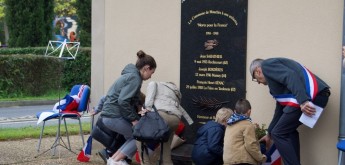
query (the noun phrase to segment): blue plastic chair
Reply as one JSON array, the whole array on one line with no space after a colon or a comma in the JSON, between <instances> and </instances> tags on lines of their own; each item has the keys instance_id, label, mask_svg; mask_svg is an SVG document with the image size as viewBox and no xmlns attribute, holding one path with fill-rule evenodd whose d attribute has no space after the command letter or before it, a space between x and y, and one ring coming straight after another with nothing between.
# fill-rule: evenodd
<instances>
[{"instance_id":1,"label":"blue plastic chair","mask_svg":"<svg viewBox=\"0 0 345 165\"><path fill-rule=\"evenodd\" d=\"M337 147L339 151L339 154L338 165L341 165L343 153L345 150L345 139L343 140L339 140L338 144L337 142Z\"/></svg>"},{"instance_id":2,"label":"blue plastic chair","mask_svg":"<svg viewBox=\"0 0 345 165\"><path fill-rule=\"evenodd\" d=\"M77 119L79 122L80 130L80 134L82 139L83 147L85 145L82 128L81 121L80 119L83 113L88 109L88 105L90 96L90 87L86 85L74 85L69 94L70 96L74 95L78 95L80 99L78 106L76 110L77 111L70 112L72 111L65 112L60 110L59 112L55 112L53 110L49 111L43 111L46 112L53 112L55 113L44 119L37 148L38 153L40 149L43 132L44 132L45 122L52 119L57 119L58 121L58 127L55 141L51 147L46 151L42 153L40 154L42 154L54 148L54 154L52 155L55 155L55 148L59 145L60 145L67 149L72 152L70 144L69 136L66 123L66 118L73 119ZM62 119L64 122L65 129L66 131L66 135L68 143L68 148L66 145L63 141L60 134L60 127ZM35 115L38 119L43 112L40 112ZM64 145L60 144L60 140L62 141Z\"/></svg>"}]
</instances>

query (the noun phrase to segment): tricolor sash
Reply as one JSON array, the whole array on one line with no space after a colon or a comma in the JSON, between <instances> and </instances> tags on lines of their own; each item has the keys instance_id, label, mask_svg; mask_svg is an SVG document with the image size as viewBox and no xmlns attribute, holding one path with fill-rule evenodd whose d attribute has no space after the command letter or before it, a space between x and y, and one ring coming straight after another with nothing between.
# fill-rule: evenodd
<instances>
[{"instance_id":1,"label":"tricolor sash","mask_svg":"<svg viewBox=\"0 0 345 165\"><path fill-rule=\"evenodd\" d=\"M302 68L305 80L306 91L307 95L312 99L310 100L314 100L318 90L318 86L315 75L311 72L305 67L300 64L301 68ZM278 95L273 95L273 96L281 105L286 106L299 107L299 104L293 94L282 94Z\"/></svg>"}]
</instances>

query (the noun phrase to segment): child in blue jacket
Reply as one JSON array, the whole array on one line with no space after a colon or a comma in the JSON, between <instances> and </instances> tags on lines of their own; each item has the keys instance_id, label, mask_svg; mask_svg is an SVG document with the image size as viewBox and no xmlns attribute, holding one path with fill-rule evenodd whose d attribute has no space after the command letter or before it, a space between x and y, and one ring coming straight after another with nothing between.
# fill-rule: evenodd
<instances>
[{"instance_id":1,"label":"child in blue jacket","mask_svg":"<svg viewBox=\"0 0 345 165\"><path fill-rule=\"evenodd\" d=\"M223 154L223 150L224 136L226 123L228 119L232 114L232 110L228 108L222 108L217 111L215 121L209 121L204 125L198 129L197 134L196 140L193 147L192 158L193 162L197 165L223 165L223 160L222 158Z\"/></svg>"}]
</instances>

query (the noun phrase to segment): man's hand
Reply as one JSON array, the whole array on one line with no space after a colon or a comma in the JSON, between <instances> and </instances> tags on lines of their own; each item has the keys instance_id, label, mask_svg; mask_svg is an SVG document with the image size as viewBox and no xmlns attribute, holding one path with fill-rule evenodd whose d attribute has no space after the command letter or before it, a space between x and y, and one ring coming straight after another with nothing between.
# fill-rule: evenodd
<instances>
[{"instance_id":1,"label":"man's hand","mask_svg":"<svg viewBox=\"0 0 345 165\"><path fill-rule=\"evenodd\" d=\"M271 147L272 141L269 135L266 135L262 137L259 141L260 142L265 142L266 146L266 150L267 150Z\"/></svg>"},{"instance_id":2,"label":"man's hand","mask_svg":"<svg viewBox=\"0 0 345 165\"><path fill-rule=\"evenodd\" d=\"M311 117L312 116L316 113L316 111L314 105L309 101L304 102L301 106L300 104L300 107L302 112L306 115Z\"/></svg>"}]
</instances>

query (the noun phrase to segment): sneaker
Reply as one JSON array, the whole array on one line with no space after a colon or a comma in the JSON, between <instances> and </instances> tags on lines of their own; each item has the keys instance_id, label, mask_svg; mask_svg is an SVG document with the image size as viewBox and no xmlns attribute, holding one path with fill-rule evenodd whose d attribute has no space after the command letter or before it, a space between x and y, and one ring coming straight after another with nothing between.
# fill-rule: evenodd
<instances>
[{"instance_id":1,"label":"sneaker","mask_svg":"<svg viewBox=\"0 0 345 165\"><path fill-rule=\"evenodd\" d=\"M108 159L107 160L107 165L115 165L115 163L114 159L110 158Z\"/></svg>"},{"instance_id":2,"label":"sneaker","mask_svg":"<svg viewBox=\"0 0 345 165\"><path fill-rule=\"evenodd\" d=\"M105 163L107 163L107 159L109 159L109 156L105 149L101 150L98 152L98 155L102 158Z\"/></svg>"},{"instance_id":3,"label":"sneaker","mask_svg":"<svg viewBox=\"0 0 345 165\"><path fill-rule=\"evenodd\" d=\"M109 165L129 165L125 160L121 160L119 161L115 161L111 162L114 163Z\"/></svg>"}]
</instances>

